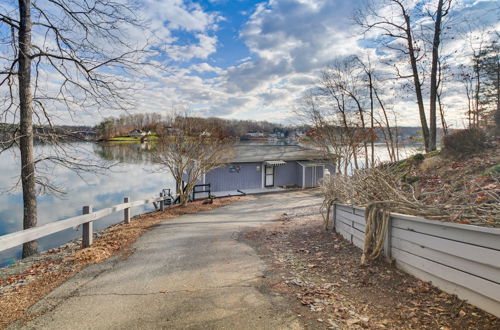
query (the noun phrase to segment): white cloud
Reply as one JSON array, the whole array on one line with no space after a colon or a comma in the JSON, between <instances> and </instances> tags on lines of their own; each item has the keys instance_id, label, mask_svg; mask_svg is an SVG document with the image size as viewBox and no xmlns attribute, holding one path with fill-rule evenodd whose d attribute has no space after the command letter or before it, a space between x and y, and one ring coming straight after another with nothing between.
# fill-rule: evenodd
<instances>
[{"instance_id":1,"label":"white cloud","mask_svg":"<svg viewBox=\"0 0 500 330\"><path fill-rule=\"evenodd\" d=\"M232 118L249 118L282 121L290 117L302 94L318 80L320 70L330 63L338 56L370 54L371 60L375 59L375 49L368 49L359 30L350 20L354 10L363 1L317 0L272 0L257 4L238 35L247 46L252 54L247 54L233 66L223 68L223 64L215 65L211 56L219 52L218 23L225 19L220 13L206 11L196 2L179 0L143 0L141 15L149 24L156 44L161 46L158 51L160 55L168 54L168 60L158 60L158 65L171 59L182 64L168 63L166 71L145 66L143 77L138 77L137 86L142 85L141 90L131 92L138 105L137 111L167 112L177 105L183 105L202 115ZM401 113L400 124L418 125L418 117L412 91L401 92L400 83L394 83L393 90L387 93L398 100L393 106ZM468 17L473 21L479 17L497 17L498 5L493 0L457 3L455 22L461 22L461 17ZM460 86L450 85L450 93L445 98L451 120L459 124L462 113ZM464 48L464 39L460 37L455 39L447 38L445 51L451 54ZM153 36L146 31L132 30L132 39L140 41ZM95 123L96 117L90 112L80 115L84 122ZM450 65L466 61L455 56ZM58 113L59 118L65 118L64 113ZM387 73L388 68L379 68ZM56 85L57 79L50 82Z\"/></svg>"},{"instance_id":2,"label":"white cloud","mask_svg":"<svg viewBox=\"0 0 500 330\"><path fill-rule=\"evenodd\" d=\"M181 45L171 44L166 46L166 52L170 58L176 61L186 61L190 60L194 58L205 59L216 51L217 37L213 36L209 36L205 34L196 34L197 44Z\"/></svg>"}]
</instances>

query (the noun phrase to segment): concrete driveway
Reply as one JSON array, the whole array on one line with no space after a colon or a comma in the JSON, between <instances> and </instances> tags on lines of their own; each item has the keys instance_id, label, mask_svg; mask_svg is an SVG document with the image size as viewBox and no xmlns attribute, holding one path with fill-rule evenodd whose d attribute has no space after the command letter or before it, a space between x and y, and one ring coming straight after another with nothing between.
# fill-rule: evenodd
<instances>
[{"instance_id":1,"label":"concrete driveway","mask_svg":"<svg viewBox=\"0 0 500 330\"><path fill-rule=\"evenodd\" d=\"M143 235L134 245L135 252L126 259L113 258L99 264L89 266L32 307L28 312L28 318L33 317L26 325L20 322L13 324L10 328L45 329L278 329L299 329L303 327L296 315L290 312L285 298L268 292L260 287L266 266L251 247L237 240L240 231L268 223L290 209L315 204L319 206L322 199L313 191L299 191L253 196L239 202L207 212L183 216L161 223Z\"/></svg>"}]
</instances>

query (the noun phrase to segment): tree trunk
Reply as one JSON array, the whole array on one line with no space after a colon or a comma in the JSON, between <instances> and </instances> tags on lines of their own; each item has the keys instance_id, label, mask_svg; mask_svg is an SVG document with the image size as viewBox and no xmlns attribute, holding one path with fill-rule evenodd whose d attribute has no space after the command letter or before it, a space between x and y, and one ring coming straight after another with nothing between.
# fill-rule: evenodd
<instances>
[{"instance_id":1,"label":"tree trunk","mask_svg":"<svg viewBox=\"0 0 500 330\"><path fill-rule=\"evenodd\" d=\"M373 89L373 85L371 72L368 72L369 84L370 105L371 126L371 167L375 167L375 155L374 146L375 139L374 118L374 110Z\"/></svg>"},{"instance_id":2,"label":"tree trunk","mask_svg":"<svg viewBox=\"0 0 500 330\"><path fill-rule=\"evenodd\" d=\"M422 134L424 138L426 152L430 151L430 141L429 130L426 117L421 87L417 64L417 60L413 43L413 39L411 31L410 17L405 12L403 13L405 20L406 26L405 30L407 37L406 37L408 45L408 52L410 59L415 90L419 112L422 129Z\"/></svg>"},{"instance_id":3,"label":"tree trunk","mask_svg":"<svg viewBox=\"0 0 500 330\"><path fill-rule=\"evenodd\" d=\"M23 194L23 228L27 229L37 226L37 220L36 187L33 142L33 111L31 87L30 81L31 75L31 60L30 56L31 44L31 29L30 0L19 0L20 23L19 36L19 73L18 77L19 81L20 115L20 136L21 170L21 178ZM24 258L37 253L37 241L31 241L23 245L22 257Z\"/></svg>"},{"instance_id":4,"label":"tree trunk","mask_svg":"<svg viewBox=\"0 0 500 330\"><path fill-rule=\"evenodd\" d=\"M392 132L390 123L388 117L387 112L383 103L379 96L376 88L372 89L378 102L380 107L381 107L385 122L386 128L388 131L389 140L390 144L390 150L389 154L391 155L391 151L392 153L391 160L396 162L396 154L394 144L394 138Z\"/></svg>"},{"instance_id":5,"label":"tree trunk","mask_svg":"<svg viewBox=\"0 0 500 330\"><path fill-rule=\"evenodd\" d=\"M480 64L479 62L480 60L478 56L477 68L476 66L475 71L476 77L475 75L476 82L474 98L474 108L475 106L474 113L474 124L475 126L479 126L479 112L480 114L479 107L479 98L481 86L481 82L480 75L481 74L480 69Z\"/></svg>"},{"instance_id":6,"label":"tree trunk","mask_svg":"<svg viewBox=\"0 0 500 330\"><path fill-rule=\"evenodd\" d=\"M431 73L430 82L430 96L429 119L429 144L427 152L436 150L436 137L437 133L436 116L437 92L438 86L437 80L438 68L439 50L441 29L441 25L443 10L443 0L439 0L437 8L435 25L434 32L432 55Z\"/></svg>"}]
</instances>

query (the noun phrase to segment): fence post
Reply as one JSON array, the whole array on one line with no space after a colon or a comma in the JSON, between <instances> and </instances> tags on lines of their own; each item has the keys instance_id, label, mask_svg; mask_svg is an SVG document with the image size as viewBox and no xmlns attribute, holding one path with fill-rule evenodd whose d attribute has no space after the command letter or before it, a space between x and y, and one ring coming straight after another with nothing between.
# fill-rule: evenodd
<instances>
[{"instance_id":1,"label":"fence post","mask_svg":"<svg viewBox=\"0 0 500 330\"><path fill-rule=\"evenodd\" d=\"M387 226L387 230L385 234L384 243L384 255L387 261L391 261L392 257L391 251L392 243L392 216L390 216L388 222Z\"/></svg>"},{"instance_id":2,"label":"fence post","mask_svg":"<svg viewBox=\"0 0 500 330\"><path fill-rule=\"evenodd\" d=\"M90 221L89 222L83 223L82 242L82 248L86 248L91 246L92 245L93 237L93 223L94 222ZM92 206L84 206L82 212L84 214L90 214L92 211Z\"/></svg>"},{"instance_id":3,"label":"fence post","mask_svg":"<svg viewBox=\"0 0 500 330\"><path fill-rule=\"evenodd\" d=\"M353 243L354 235L353 236L354 226L354 220L351 220L351 224L350 233L351 233L350 238L350 242ZM352 207L352 214L355 215L355 209L356 208Z\"/></svg>"},{"instance_id":4,"label":"fence post","mask_svg":"<svg viewBox=\"0 0 500 330\"><path fill-rule=\"evenodd\" d=\"M162 198L159 203L160 203L160 211L164 211L165 207L164 208L165 204L163 197L164 197L163 192L160 193L160 198Z\"/></svg>"},{"instance_id":5,"label":"fence post","mask_svg":"<svg viewBox=\"0 0 500 330\"><path fill-rule=\"evenodd\" d=\"M332 208L332 231L336 232L336 203L333 203Z\"/></svg>"},{"instance_id":6,"label":"fence post","mask_svg":"<svg viewBox=\"0 0 500 330\"><path fill-rule=\"evenodd\" d=\"M124 209L124 221L126 224L130 223L130 207L128 207ZM129 197L124 197L124 203L129 203Z\"/></svg>"}]
</instances>

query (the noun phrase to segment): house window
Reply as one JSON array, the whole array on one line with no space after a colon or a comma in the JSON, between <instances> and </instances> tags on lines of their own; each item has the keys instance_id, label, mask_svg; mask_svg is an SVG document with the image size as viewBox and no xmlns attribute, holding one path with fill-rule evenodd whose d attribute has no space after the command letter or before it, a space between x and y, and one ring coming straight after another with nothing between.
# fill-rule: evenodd
<instances>
[{"instance_id":1,"label":"house window","mask_svg":"<svg viewBox=\"0 0 500 330\"><path fill-rule=\"evenodd\" d=\"M232 173L239 173L240 171L240 166L238 165L230 165L229 168L229 172Z\"/></svg>"}]
</instances>

